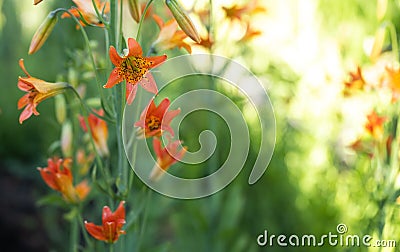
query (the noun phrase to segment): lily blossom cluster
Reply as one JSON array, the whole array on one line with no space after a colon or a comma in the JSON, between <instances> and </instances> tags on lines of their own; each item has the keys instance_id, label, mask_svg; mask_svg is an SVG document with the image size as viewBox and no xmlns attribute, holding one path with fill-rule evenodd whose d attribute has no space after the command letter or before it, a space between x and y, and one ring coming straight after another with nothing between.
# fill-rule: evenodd
<instances>
[{"instance_id":1,"label":"lily blossom cluster","mask_svg":"<svg viewBox=\"0 0 400 252\"><path fill-rule=\"evenodd\" d=\"M153 148L156 155L157 161L150 174L150 180L156 181L161 178L161 175L170 168L173 164L182 159L186 151L186 146L179 150L179 146L181 146L181 141L170 141L163 149L160 138L165 130L173 137L174 135L173 129L170 126L171 121L180 113L180 109L168 111L170 100L166 98L164 98L157 107L152 99L147 107L142 111L139 121L134 124L135 127L139 127L139 137L143 136L144 138L154 137L153 142Z\"/></svg>"},{"instance_id":2,"label":"lily blossom cluster","mask_svg":"<svg viewBox=\"0 0 400 252\"><path fill-rule=\"evenodd\" d=\"M80 220L80 212L91 189L85 176L92 174L90 184L96 185L96 189L114 201L118 198L120 202L114 213L109 206L103 206L101 226L87 221L79 221L93 238L112 244L118 241L119 237L127 232L123 228L126 222L125 203L131 185L125 180L129 170L122 147L122 105L133 103L139 86L156 96L159 91L151 71L166 61L167 57L164 51L175 48L184 49L188 53L192 53L190 39L200 44L201 39L193 22L178 0L170 0L164 1L165 10L170 12L172 19L164 22L163 18L155 14L155 9L150 4L154 1L148 1L146 7L140 5L140 0L115 1L101 0L72 0L73 8L58 8L50 12L32 37L28 52L31 55L39 51L48 39L59 21L69 18L74 21L79 34L83 36L87 51L82 50L82 60L77 60L73 51L73 66L77 68L90 61L92 69L81 71L68 71L67 77L63 76L70 84L63 82L48 82L31 76L25 68L23 58L18 64L26 76L18 78L18 88L25 92L18 102L18 109L22 110L18 121L22 123L33 115L40 115L36 108L42 101L70 90L77 102L69 104L71 98L68 94L55 97L56 118L61 127L61 137L49 148L53 155L63 157L47 159L47 167L38 169L43 180L52 189L59 192L70 208L70 215ZM139 138L153 138L153 144L156 160L153 170L149 167L150 180L156 181L174 164L181 160L187 150L179 140L171 140L175 135L170 123L180 113L180 109L170 110L170 99L165 98L157 105L152 98L134 126L138 128ZM127 38L127 48L119 50L124 39L122 30L124 6L128 6L131 16L138 24L139 32L145 19L152 16L154 20L146 20L158 24L158 37L153 41L146 41L150 51L144 55L139 38ZM108 69L100 59L101 53L95 53L87 32L91 28L105 30L107 49L102 52L113 66ZM97 96L85 97L84 92L79 92L79 87L87 85L79 82L83 80L95 81L99 88ZM118 85L125 85L125 96L116 92L111 96L109 90ZM110 71L106 82L102 78L99 70L103 67ZM168 141L164 146L160 138L165 134L169 134ZM71 232L77 235L76 239L79 243L80 232ZM44 0L33 0L35 6ZM85 77L80 77L89 71L94 71ZM119 146L115 152L111 147L115 145ZM74 179L82 182L74 185ZM115 131L108 130L114 126Z\"/></svg>"}]
</instances>

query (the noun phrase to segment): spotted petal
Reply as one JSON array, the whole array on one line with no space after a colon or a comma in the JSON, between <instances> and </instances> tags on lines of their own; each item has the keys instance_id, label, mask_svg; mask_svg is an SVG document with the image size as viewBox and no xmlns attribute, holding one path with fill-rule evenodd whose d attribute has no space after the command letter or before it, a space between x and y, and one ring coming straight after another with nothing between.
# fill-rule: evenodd
<instances>
[{"instance_id":1,"label":"spotted petal","mask_svg":"<svg viewBox=\"0 0 400 252\"><path fill-rule=\"evenodd\" d=\"M138 85L134 85L128 84L126 86L126 98L127 102L129 105L132 104L133 100L135 99L138 87Z\"/></svg>"},{"instance_id":2,"label":"spotted petal","mask_svg":"<svg viewBox=\"0 0 400 252\"><path fill-rule=\"evenodd\" d=\"M131 38L128 39L128 44L129 52L128 57L133 56L142 56L143 52L141 47L135 39Z\"/></svg>"},{"instance_id":3,"label":"spotted petal","mask_svg":"<svg viewBox=\"0 0 400 252\"><path fill-rule=\"evenodd\" d=\"M106 84L102 87L106 88L110 88L123 81L124 78L119 73L120 68L119 67L115 67L111 73Z\"/></svg>"},{"instance_id":4,"label":"spotted petal","mask_svg":"<svg viewBox=\"0 0 400 252\"><path fill-rule=\"evenodd\" d=\"M151 93L152 93L156 94L158 91L158 89L155 81L151 73L149 72L144 75L144 77L137 83L139 84L147 91Z\"/></svg>"}]
</instances>

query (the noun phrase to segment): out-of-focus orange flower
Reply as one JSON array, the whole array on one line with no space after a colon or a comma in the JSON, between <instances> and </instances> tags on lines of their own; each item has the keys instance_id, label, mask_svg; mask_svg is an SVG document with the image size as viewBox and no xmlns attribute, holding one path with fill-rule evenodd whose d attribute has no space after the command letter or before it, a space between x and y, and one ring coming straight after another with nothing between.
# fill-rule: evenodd
<instances>
[{"instance_id":1,"label":"out-of-focus orange flower","mask_svg":"<svg viewBox=\"0 0 400 252\"><path fill-rule=\"evenodd\" d=\"M160 136L162 135L162 130L167 130L173 137L174 133L170 125L170 123L174 117L175 117L180 113L180 109L176 110L168 111L167 110L170 104L170 99L166 98L157 106L156 106L153 99L151 100L149 105L145 108L141 114L139 121L134 124L134 126L143 128L142 129L141 133L144 133L145 137Z\"/></svg>"},{"instance_id":2,"label":"out-of-focus orange flower","mask_svg":"<svg viewBox=\"0 0 400 252\"><path fill-rule=\"evenodd\" d=\"M147 19L151 17L154 11L153 10L153 5L150 5L147 10L144 18ZM142 3L141 4L141 14L143 14L145 8L147 4L148 3L144 2Z\"/></svg>"},{"instance_id":3,"label":"out-of-focus orange flower","mask_svg":"<svg viewBox=\"0 0 400 252\"><path fill-rule=\"evenodd\" d=\"M241 37L240 42L247 42L256 37L262 34L263 33L259 30L254 29L250 24L249 21L246 25L246 31L242 38Z\"/></svg>"},{"instance_id":4,"label":"out-of-focus orange flower","mask_svg":"<svg viewBox=\"0 0 400 252\"><path fill-rule=\"evenodd\" d=\"M108 127L106 122L93 114L88 115L89 128L90 126L92 136L97 150L101 156L108 156L109 152L107 143L108 135ZM81 126L86 133L88 130L84 119L81 115L79 118ZM95 111L98 115L103 116L105 112L101 109L97 111Z\"/></svg>"},{"instance_id":5,"label":"out-of-focus orange flower","mask_svg":"<svg viewBox=\"0 0 400 252\"><path fill-rule=\"evenodd\" d=\"M350 145L349 146L351 149L358 153L362 153L367 155L368 157L372 158L374 155L373 150L374 152L374 145L375 145L372 141L368 141L360 139L358 139Z\"/></svg>"},{"instance_id":6,"label":"out-of-focus orange flower","mask_svg":"<svg viewBox=\"0 0 400 252\"><path fill-rule=\"evenodd\" d=\"M153 138L153 147L157 158L157 162L150 174L150 179L154 181L158 180L169 168L172 165L178 161L183 157L186 152L186 148L185 147L180 150L177 149L181 145L181 141L178 140L170 143L163 149L161 141L159 138Z\"/></svg>"},{"instance_id":7,"label":"out-of-focus orange flower","mask_svg":"<svg viewBox=\"0 0 400 252\"><path fill-rule=\"evenodd\" d=\"M73 15L79 19L81 18L81 15L86 22L90 24L95 25L102 27L104 27L104 25L98 17L92 2L92 0L71 0L76 4L77 8L72 8L68 11ZM109 3L108 1L102 4L100 0L95 0L95 2L96 6L100 13L107 14L110 10ZM60 17L65 18L67 18L71 16L67 13L65 13ZM86 26L84 22L80 21L82 25L82 26ZM79 28L78 24L76 28Z\"/></svg>"},{"instance_id":8,"label":"out-of-focus orange flower","mask_svg":"<svg viewBox=\"0 0 400 252\"><path fill-rule=\"evenodd\" d=\"M400 97L400 68L388 67L385 68L386 72L386 75L383 81L383 85L388 87L391 89L392 93L392 102L396 102Z\"/></svg>"},{"instance_id":9,"label":"out-of-focus orange flower","mask_svg":"<svg viewBox=\"0 0 400 252\"><path fill-rule=\"evenodd\" d=\"M19 77L18 88L23 91L28 92L24 96L19 99L18 104L18 109L21 109L25 107L19 118L19 122L21 123L27 119L33 114L35 115L39 115L39 113L36 109L37 105L42 101L63 92L65 88L70 86L66 83L50 83L30 76L30 75L25 68L23 59L20 59L19 64L24 73L28 76L26 77Z\"/></svg>"},{"instance_id":10,"label":"out-of-focus orange flower","mask_svg":"<svg viewBox=\"0 0 400 252\"><path fill-rule=\"evenodd\" d=\"M90 191L90 187L88 185L86 179L74 187L73 184L73 177L71 172L70 167L72 160L70 159L62 159L54 158L52 159L48 159L48 166L44 168L38 168L39 171L43 179L48 186L54 190L61 192L64 198L69 202L76 203L85 199Z\"/></svg>"},{"instance_id":11,"label":"out-of-focus orange flower","mask_svg":"<svg viewBox=\"0 0 400 252\"><path fill-rule=\"evenodd\" d=\"M124 224L126 223L125 218L125 214L124 201L121 201L118 207L114 213L110 209L107 205L103 207L102 216L102 225L96 225L92 223L85 221L85 227L89 234L93 236L94 238L108 243L112 243L116 242L121 234L126 234L125 230L121 230Z\"/></svg>"},{"instance_id":12,"label":"out-of-focus orange flower","mask_svg":"<svg viewBox=\"0 0 400 252\"><path fill-rule=\"evenodd\" d=\"M156 41L155 40L152 46L158 51L161 51L171 49L175 47L182 48L182 47L189 53L191 53L191 46L183 40L187 38L187 36L184 31L178 30L178 26L177 22L173 19L170 20L165 23L163 21L160 17L154 14L153 17L157 24L160 29L160 32Z\"/></svg>"},{"instance_id":13,"label":"out-of-focus orange flower","mask_svg":"<svg viewBox=\"0 0 400 252\"><path fill-rule=\"evenodd\" d=\"M90 166L93 161L95 157L94 153L86 154L85 150L83 149L78 149L76 153L76 161L79 166L79 174L81 175L85 175L88 173Z\"/></svg>"},{"instance_id":14,"label":"out-of-focus orange flower","mask_svg":"<svg viewBox=\"0 0 400 252\"><path fill-rule=\"evenodd\" d=\"M36 5L43 1L44 0L34 0L34 5Z\"/></svg>"},{"instance_id":15,"label":"out-of-focus orange flower","mask_svg":"<svg viewBox=\"0 0 400 252\"><path fill-rule=\"evenodd\" d=\"M353 72L349 72L350 78L350 80L346 82L344 82L345 87L344 91L344 95L346 96L350 95L353 91L359 90L363 90L366 84L360 67L358 65L357 70L358 71Z\"/></svg>"},{"instance_id":16,"label":"out-of-focus orange flower","mask_svg":"<svg viewBox=\"0 0 400 252\"><path fill-rule=\"evenodd\" d=\"M240 21L244 20L243 19L243 15L253 16L254 14L263 13L267 11L265 7L261 6L258 2L258 0L252 0L251 2L245 5L241 6L239 6L236 4L230 7L222 7L225 12L227 18L231 20L235 20L236 19Z\"/></svg>"},{"instance_id":17,"label":"out-of-focus orange flower","mask_svg":"<svg viewBox=\"0 0 400 252\"><path fill-rule=\"evenodd\" d=\"M375 111L372 111L371 113L367 115L367 119L368 121L365 126L366 131L374 138L377 139L381 139L381 138L383 135L383 125L386 120L387 120L386 117L378 116Z\"/></svg>"},{"instance_id":18,"label":"out-of-focus orange flower","mask_svg":"<svg viewBox=\"0 0 400 252\"><path fill-rule=\"evenodd\" d=\"M198 45L206 49L210 50L212 47L214 43L213 39L211 38L209 34L205 35L207 36L201 36L201 42L197 44L194 45Z\"/></svg>"},{"instance_id":19,"label":"out-of-focus orange flower","mask_svg":"<svg viewBox=\"0 0 400 252\"><path fill-rule=\"evenodd\" d=\"M154 94L159 92L154 79L149 71L151 69L156 67L165 61L167 57L166 55L149 57L143 57L142 49L135 39L129 37L128 42L128 50L125 50L126 55L121 57L113 46L110 46L109 52L110 58L115 67L111 73L106 84L102 87L106 88L110 88L124 80L127 82L126 89L126 97L128 104L131 104L135 97L138 83L146 90Z\"/></svg>"}]
</instances>

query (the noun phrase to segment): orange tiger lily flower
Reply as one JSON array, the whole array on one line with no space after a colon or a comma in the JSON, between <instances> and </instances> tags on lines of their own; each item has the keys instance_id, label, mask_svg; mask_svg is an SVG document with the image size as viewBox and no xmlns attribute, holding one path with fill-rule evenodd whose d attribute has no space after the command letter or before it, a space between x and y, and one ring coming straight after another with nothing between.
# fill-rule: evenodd
<instances>
[{"instance_id":1,"label":"orange tiger lily flower","mask_svg":"<svg viewBox=\"0 0 400 252\"><path fill-rule=\"evenodd\" d=\"M149 105L145 108L141 114L139 121L134 124L134 126L142 128L140 133L144 133L145 137L160 136L162 135L162 131L165 130L169 132L174 137L174 133L170 125L170 123L174 117L175 117L180 113L180 109L177 110L167 111L170 104L170 100L166 97L157 107L152 99Z\"/></svg>"},{"instance_id":2,"label":"orange tiger lily flower","mask_svg":"<svg viewBox=\"0 0 400 252\"><path fill-rule=\"evenodd\" d=\"M102 27L104 27L104 25L98 17L92 2L92 0L71 0L76 4L77 8L74 7L70 9L69 10L70 13L77 18L80 19L82 14L83 19L88 23ZM100 0L95 0L95 2L96 6L100 13L106 14L110 12L110 9L109 2L106 2L102 4ZM60 17L64 18L68 18L71 16L67 13L65 13ZM85 27L85 23L80 20L81 25ZM77 26L77 30L79 28L78 24Z\"/></svg>"},{"instance_id":3,"label":"orange tiger lily flower","mask_svg":"<svg viewBox=\"0 0 400 252\"><path fill-rule=\"evenodd\" d=\"M178 30L178 26L177 22L173 19L170 20L165 23L159 16L154 14L153 18L157 24L160 29L160 32L156 41L155 40L152 46L157 50L162 50L160 51L171 49L175 47L182 48L182 47L189 53L191 53L191 46L183 40L187 38L187 36L184 31Z\"/></svg>"},{"instance_id":4,"label":"orange tiger lily flower","mask_svg":"<svg viewBox=\"0 0 400 252\"><path fill-rule=\"evenodd\" d=\"M103 87L106 88L110 88L124 80L127 82L126 89L126 97L128 104L131 104L135 97L138 83L147 91L156 94L158 91L156 84L149 70L156 67L165 61L167 57L166 55L149 57L143 57L142 49L135 39L129 37L128 42L128 54L121 57L117 52L114 46L110 46L109 52L110 58L115 67L111 73L107 82Z\"/></svg>"},{"instance_id":5,"label":"orange tiger lily flower","mask_svg":"<svg viewBox=\"0 0 400 252\"><path fill-rule=\"evenodd\" d=\"M386 117L378 116L376 112L374 111L371 112L371 113L367 115L367 119L368 121L365 126L366 131L374 137L372 138L379 139L383 136L383 125L386 120L387 120Z\"/></svg>"},{"instance_id":6,"label":"orange tiger lily flower","mask_svg":"<svg viewBox=\"0 0 400 252\"><path fill-rule=\"evenodd\" d=\"M267 11L266 8L265 8L258 3L258 0L254 0L249 3L245 5L241 6L239 6L236 4L230 7L222 7L225 12L226 16L231 20L232 20L236 19L240 21L242 20L242 16L246 14L250 16L259 13L263 13Z\"/></svg>"},{"instance_id":7,"label":"orange tiger lily flower","mask_svg":"<svg viewBox=\"0 0 400 252\"><path fill-rule=\"evenodd\" d=\"M38 168L39 171L43 179L48 186L54 190L61 192L64 198L69 202L76 203L85 199L89 192L90 192L90 188L85 180L80 183L74 187L73 184L73 177L70 168L72 161L71 159L60 159L55 158L51 159L48 159L48 166L44 168Z\"/></svg>"},{"instance_id":8,"label":"orange tiger lily flower","mask_svg":"<svg viewBox=\"0 0 400 252\"><path fill-rule=\"evenodd\" d=\"M150 179L154 181L158 180L164 173L164 172L168 170L170 166L174 164L178 161L182 159L182 158L186 152L186 147L185 147L179 151L178 148L181 144L179 140L169 143L166 147L162 148L161 140L158 138L153 138L153 147L157 158L157 162L150 174Z\"/></svg>"},{"instance_id":9,"label":"orange tiger lily flower","mask_svg":"<svg viewBox=\"0 0 400 252\"><path fill-rule=\"evenodd\" d=\"M62 83L60 82L56 83L52 83L41 80L33 77L27 72L25 68L23 59L20 58L19 65L27 77L19 77L18 88L23 91L28 92L24 96L19 99L18 104L18 109L21 109L25 107L19 118L20 125L33 114L36 115L40 115L36 108L39 103L46 99L54 96L65 91L63 90L70 86L66 83Z\"/></svg>"},{"instance_id":10,"label":"orange tiger lily flower","mask_svg":"<svg viewBox=\"0 0 400 252\"><path fill-rule=\"evenodd\" d=\"M387 86L391 89L392 93L392 102L396 102L400 97L400 68L388 67L385 68L386 72L386 78L382 81L384 82L383 84Z\"/></svg>"},{"instance_id":11,"label":"orange tiger lily flower","mask_svg":"<svg viewBox=\"0 0 400 252\"><path fill-rule=\"evenodd\" d=\"M346 96L350 95L352 92L353 91L359 90L363 90L366 84L360 67L358 66L356 71L355 72L351 72L349 73L350 77L350 79L348 82L344 82L345 87L344 94Z\"/></svg>"},{"instance_id":12,"label":"orange tiger lily flower","mask_svg":"<svg viewBox=\"0 0 400 252\"><path fill-rule=\"evenodd\" d=\"M103 207L102 216L102 225L96 225L92 223L85 221L85 227L89 234L93 236L95 239L107 242L108 243L112 243L116 242L121 234L126 234L125 230L121 230L124 224L126 223L125 218L125 214L124 201L121 201L118 207L114 213L110 209L107 205Z\"/></svg>"},{"instance_id":13,"label":"orange tiger lily flower","mask_svg":"<svg viewBox=\"0 0 400 252\"><path fill-rule=\"evenodd\" d=\"M262 34L263 33L259 30L256 30L252 27L251 27L250 23L247 23L246 26L246 31L242 38L239 40L242 42L246 42Z\"/></svg>"},{"instance_id":14,"label":"orange tiger lily flower","mask_svg":"<svg viewBox=\"0 0 400 252\"><path fill-rule=\"evenodd\" d=\"M101 156L107 156L109 155L109 151L107 143L108 135L108 128L107 123L103 120L97 117L93 114L88 115L89 128L90 126L92 136L97 150ZM88 131L87 126L83 117L81 115L79 118L81 126L86 133ZM103 116L105 112L101 109L97 111L95 111L98 115Z\"/></svg>"}]
</instances>

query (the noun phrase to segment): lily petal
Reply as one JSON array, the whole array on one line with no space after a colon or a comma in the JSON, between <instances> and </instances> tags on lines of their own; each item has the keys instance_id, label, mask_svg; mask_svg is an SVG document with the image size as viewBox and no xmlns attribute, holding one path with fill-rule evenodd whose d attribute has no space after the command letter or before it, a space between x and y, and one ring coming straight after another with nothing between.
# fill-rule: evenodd
<instances>
[{"instance_id":1,"label":"lily petal","mask_svg":"<svg viewBox=\"0 0 400 252\"><path fill-rule=\"evenodd\" d=\"M102 226L95 225L94 223L89 223L85 221L85 227L88 232L96 239L100 240L105 241L107 240L103 233L103 229Z\"/></svg>"},{"instance_id":2,"label":"lily petal","mask_svg":"<svg viewBox=\"0 0 400 252\"><path fill-rule=\"evenodd\" d=\"M33 105L29 104L28 104L20 115L19 119L19 123L21 124L32 115L33 111Z\"/></svg>"},{"instance_id":3,"label":"lily petal","mask_svg":"<svg viewBox=\"0 0 400 252\"><path fill-rule=\"evenodd\" d=\"M138 87L138 85L134 85L128 84L126 86L126 98L127 102L129 105L132 104L133 100L135 99Z\"/></svg>"},{"instance_id":4,"label":"lily petal","mask_svg":"<svg viewBox=\"0 0 400 252\"><path fill-rule=\"evenodd\" d=\"M161 64L162 63L167 59L167 55L160 55L162 56L158 56L146 57L147 60L151 62L151 67L149 68L154 68Z\"/></svg>"},{"instance_id":5,"label":"lily petal","mask_svg":"<svg viewBox=\"0 0 400 252\"><path fill-rule=\"evenodd\" d=\"M121 56L120 58L120 56L116 50L114 46L110 46L109 53L110 59L114 66L119 66L121 63L123 59Z\"/></svg>"},{"instance_id":6,"label":"lily petal","mask_svg":"<svg viewBox=\"0 0 400 252\"><path fill-rule=\"evenodd\" d=\"M148 71L138 83L139 84L147 91L156 94L158 91L158 89L155 81L151 73L149 72Z\"/></svg>"},{"instance_id":7,"label":"lily petal","mask_svg":"<svg viewBox=\"0 0 400 252\"><path fill-rule=\"evenodd\" d=\"M114 68L109 77L107 83L102 87L106 88L110 88L123 81L123 76L120 76L118 72L119 72L119 68L117 67L115 68Z\"/></svg>"},{"instance_id":8,"label":"lily petal","mask_svg":"<svg viewBox=\"0 0 400 252\"><path fill-rule=\"evenodd\" d=\"M135 39L131 38L128 39L128 44L129 52L128 57L133 56L140 56L144 53L143 52L141 47Z\"/></svg>"}]
</instances>

